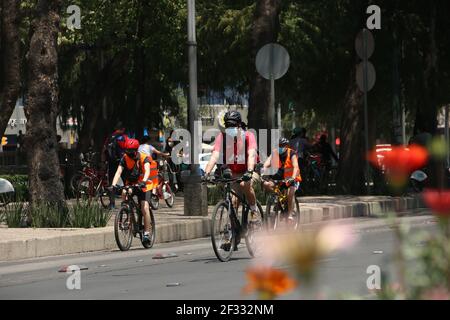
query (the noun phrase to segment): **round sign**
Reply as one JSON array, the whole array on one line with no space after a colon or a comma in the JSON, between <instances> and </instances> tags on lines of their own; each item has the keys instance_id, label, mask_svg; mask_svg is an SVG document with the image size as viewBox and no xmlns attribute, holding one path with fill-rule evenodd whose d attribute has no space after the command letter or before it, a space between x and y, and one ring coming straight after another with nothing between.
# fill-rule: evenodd
<instances>
[{"instance_id":1,"label":"round sign","mask_svg":"<svg viewBox=\"0 0 450 320\"><path fill-rule=\"evenodd\" d=\"M367 87L367 91L369 91L374 87L376 80L376 72L374 67L372 63L368 61L367 64L367 81L368 79ZM357 65L356 76L356 81L358 86L360 90L364 92L364 62L362 62Z\"/></svg>"},{"instance_id":2,"label":"round sign","mask_svg":"<svg viewBox=\"0 0 450 320\"><path fill-rule=\"evenodd\" d=\"M278 44L274 43L269 43L262 47L258 52L256 58L256 68L259 74L266 79L270 80L271 78L276 80L284 76L287 71L289 67L290 62L290 58L288 53L286 49L282 46Z\"/></svg>"},{"instance_id":3,"label":"round sign","mask_svg":"<svg viewBox=\"0 0 450 320\"><path fill-rule=\"evenodd\" d=\"M358 55L361 59L364 59L364 33L366 33L367 45L367 60L373 53L375 48L374 39L372 34L369 30L365 29L359 32L356 38L355 43L355 49Z\"/></svg>"}]
</instances>

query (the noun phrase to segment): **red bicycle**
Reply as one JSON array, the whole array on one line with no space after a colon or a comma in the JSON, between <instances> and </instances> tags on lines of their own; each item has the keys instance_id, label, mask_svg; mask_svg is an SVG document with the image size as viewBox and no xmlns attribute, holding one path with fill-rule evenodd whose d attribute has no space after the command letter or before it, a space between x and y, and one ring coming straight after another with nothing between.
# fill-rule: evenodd
<instances>
[{"instance_id":1,"label":"red bicycle","mask_svg":"<svg viewBox=\"0 0 450 320\"><path fill-rule=\"evenodd\" d=\"M94 199L95 200L99 200L102 205L105 209L109 208L111 204L111 191L109 188L109 183L107 174L107 170L97 170L93 167L90 161L89 164L84 167L78 180L77 185L75 191L77 201L82 200L90 202Z\"/></svg>"},{"instance_id":2,"label":"red bicycle","mask_svg":"<svg viewBox=\"0 0 450 320\"><path fill-rule=\"evenodd\" d=\"M174 200L175 196L170 185L169 179L166 179L167 172L163 169L168 167L167 166L166 160L161 160L159 163L159 167L160 169L158 173L158 185L153 191L152 189L152 194L150 204L153 209L156 210L159 208L159 201L164 200L169 208L173 208Z\"/></svg>"}]
</instances>

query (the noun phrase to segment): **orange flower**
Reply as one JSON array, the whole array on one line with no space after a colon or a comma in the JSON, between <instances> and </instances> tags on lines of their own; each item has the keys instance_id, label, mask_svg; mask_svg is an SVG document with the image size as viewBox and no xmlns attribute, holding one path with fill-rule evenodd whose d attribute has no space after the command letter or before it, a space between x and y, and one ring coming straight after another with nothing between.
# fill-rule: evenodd
<instances>
[{"instance_id":1,"label":"orange flower","mask_svg":"<svg viewBox=\"0 0 450 320\"><path fill-rule=\"evenodd\" d=\"M268 267L254 267L246 270L246 275L248 280L248 284L243 288L243 293L248 294L254 291L258 292L261 299L272 299L281 294L289 292L297 286L297 282L289 277L286 272L274 268Z\"/></svg>"},{"instance_id":2,"label":"orange flower","mask_svg":"<svg viewBox=\"0 0 450 320\"><path fill-rule=\"evenodd\" d=\"M428 189L423 192L423 198L428 207L432 209L436 214L444 216L450 216L450 190L436 190Z\"/></svg>"}]
</instances>

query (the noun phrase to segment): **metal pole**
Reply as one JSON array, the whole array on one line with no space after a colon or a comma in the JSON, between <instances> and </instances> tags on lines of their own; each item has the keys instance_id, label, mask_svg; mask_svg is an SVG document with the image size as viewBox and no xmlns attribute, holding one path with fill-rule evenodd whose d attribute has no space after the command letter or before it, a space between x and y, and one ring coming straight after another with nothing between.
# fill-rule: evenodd
<instances>
[{"instance_id":1,"label":"metal pole","mask_svg":"<svg viewBox=\"0 0 450 320\"><path fill-rule=\"evenodd\" d=\"M448 104L445 108L445 117L444 115L445 121L445 137L447 153L447 158L446 160L447 168L450 167L450 159L449 146L450 142L449 123L449 106Z\"/></svg>"},{"instance_id":2,"label":"metal pole","mask_svg":"<svg viewBox=\"0 0 450 320\"><path fill-rule=\"evenodd\" d=\"M189 130L191 134L190 152L191 168L191 173L195 173L197 169L195 158L197 154L196 145L193 140L197 138L194 134L195 132L195 122L198 118L197 105L197 49L196 36L195 13L195 0L188 0L188 48L189 70L189 100L188 98L189 107L188 116Z\"/></svg>"},{"instance_id":3,"label":"metal pole","mask_svg":"<svg viewBox=\"0 0 450 320\"><path fill-rule=\"evenodd\" d=\"M368 68L367 45L367 29L363 28L363 53L364 59L363 63L364 69L363 67L364 73L363 81L364 89L364 129L365 151L366 155L369 151L368 115L368 104L367 100L368 82ZM370 168L369 163L366 159L365 163L366 165L366 174L367 182L366 180L367 193L370 194Z\"/></svg>"},{"instance_id":4,"label":"metal pole","mask_svg":"<svg viewBox=\"0 0 450 320\"><path fill-rule=\"evenodd\" d=\"M195 26L195 0L188 0L188 44L189 77L188 122L191 137L190 146L190 176L184 179L184 214L190 216L203 216L207 215L208 209L206 191L206 187L200 183L201 181L198 162L198 144L201 143L201 124L196 130L196 120L198 119L197 74L197 48Z\"/></svg>"},{"instance_id":5,"label":"metal pole","mask_svg":"<svg viewBox=\"0 0 450 320\"><path fill-rule=\"evenodd\" d=\"M275 81L273 73L274 67L274 47L272 43L269 57L270 71L270 91L269 112L269 117L268 122L269 129L275 128L276 121L275 116L276 115L275 110L275 84L274 86Z\"/></svg>"},{"instance_id":6,"label":"metal pole","mask_svg":"<svg viewBox=\"0 0 450 320\"><path fill-rule=\"evenodd\" d=\"M282 128L281 121L281 105L279 102L278 106L277 119L277 125L278 129L281 129Z\"/></svg>"},{"instance_id":7,"label":"metal pole","mask_svg":"<svg viewBox=\"0 0 450 320\"><path fill-rule=\"evenodd\" d=\"M295 110L294 108L293 113L293 117L292 126L292 130L294 130L296 125Z\"/></svg>"},{"instance_id":8,"label":"metal pole","mask_svg":"<svg viewBox=\"0 0 450 320\"><path fill-rule=\"evenodd\" d=\"M273 75L271 75L270 82L270 86L271 84L270 90L269 115L269 129L271 129L275 127L275 84L274 86L275 81L273 77Z\"/></svg>"}]
</instances>

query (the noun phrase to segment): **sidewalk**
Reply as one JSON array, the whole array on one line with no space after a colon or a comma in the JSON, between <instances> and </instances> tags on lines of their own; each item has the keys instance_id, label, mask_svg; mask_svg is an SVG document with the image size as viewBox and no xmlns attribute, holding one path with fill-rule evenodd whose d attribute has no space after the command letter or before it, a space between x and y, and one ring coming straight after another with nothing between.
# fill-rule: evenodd
<instances>
[{"instance_id":1,"label":"sidewalk","mask_svg":"<svg viewBox=\"0 0 450 320\"><path fill-rule=\"evenodd\" d=\"M52 229L12 228L0 227L0 261L5 261L85 252L117 249L114 237L113 219L107 227L91 229ZM380 217L395 211L400 212L425 207L418 196L397 198L385 196L363 196L359 197L345 196L320 196L318 197L305 197L299 198L301 215L301 223L307 223L354 217ZM167 208L164 202L160 203L160 209L155 211L156 227L156 243L186 240L210 236L210 226L209 217L191 217L183 215L183 197L176 197L174 208ZM139 240L135 238L133 242L133 246L141 246ZM213 206L209 206L209 216L212 212Z\"/></svg>"}]
</instances>

